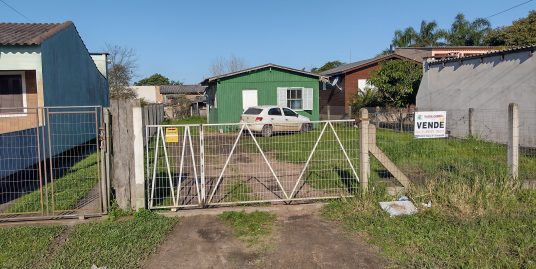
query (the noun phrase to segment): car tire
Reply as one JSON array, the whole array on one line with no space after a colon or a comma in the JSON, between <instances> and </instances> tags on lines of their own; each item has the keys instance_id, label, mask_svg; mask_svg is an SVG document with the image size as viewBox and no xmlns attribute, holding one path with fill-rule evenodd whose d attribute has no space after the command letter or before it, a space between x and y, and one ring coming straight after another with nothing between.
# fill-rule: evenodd
<instances>
[{"instance_id":1,"label":"car tire","mask_svg":"<svg viewBox=\"0 0 536 269\"><path fill-rule=\"evenodd\" d=\"M303 125L302 123L301 130L299 131L304 132L308 132L312 130L312 125L309 123L304 123Z\"/></svg>"},{"instance_id":2,"label":"car tire","mask_svg":"<svg viewBox=\"0 0 536 269\"><path fill-rule=\"evenodd\" d=\"M262 136L264 137L268 137L272 136L273 133L273 129L271 125L264 125L261 131Z\"/></svg>"}]
</instances>

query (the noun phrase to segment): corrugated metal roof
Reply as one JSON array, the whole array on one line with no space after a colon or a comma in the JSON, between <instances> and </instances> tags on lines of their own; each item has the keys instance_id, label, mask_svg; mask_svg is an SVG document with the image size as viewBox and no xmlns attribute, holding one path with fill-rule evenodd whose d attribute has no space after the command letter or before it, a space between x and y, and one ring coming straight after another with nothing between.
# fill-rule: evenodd
<instances>
[{"instance_id":1,"label":"corrugated metal roof","mask_svg":"<svg viewBox=\"0 0 536 269\"><path fill-rule=\"evenodd\" d=\"M162 85L164 86L160 86L160 93L163 94L201 94L205 91L206 87L207 86L197 85Z\"/></svg>"},{"instance_id":2,"label":"corrugated metal roof","mask_svg":"<svg viewBox=\"0 0 536 269\"><path fill-rule=\"evenodd\" d=\"M274 64L269 63L264 65L254 67L238 71L211 77L207 78L200 83L203 84L217 80L223 78L241 74L266 68L274 68L289 71L306 75L318 77L320 80L324 80L327 81L327 77L325 77L322 75L309 72L292 68L282 66Z\"/></svg>"},{"instance_id":3,"label":"corrugated metal roof","mask_svg":"<svg viewBox=\"0 0 536 269\"><path fill-rule=\"evenodd\" d=\"M482 54L473 55L461 57L444 59L441 60L431 61L426 64L431 65L440 64L448 62L454 62L462 60L473 59L475 59L489 57L500 55L501 55L523 51L534 51L536 48L536 44L534 45L530 45L518 47L515 47L502 50L494 51Z\"/></svg>"},{"instance_id":4,"label":"corrugated metal roof","mask_svg":"<svg viewBox=\"0 0 536 269\"><path fill-rule=\"evenodd\" d=\"M38 45L58 32L74 24L70 20L63 23L0 23L0 45Z\"/></svg>"}]
</instances>

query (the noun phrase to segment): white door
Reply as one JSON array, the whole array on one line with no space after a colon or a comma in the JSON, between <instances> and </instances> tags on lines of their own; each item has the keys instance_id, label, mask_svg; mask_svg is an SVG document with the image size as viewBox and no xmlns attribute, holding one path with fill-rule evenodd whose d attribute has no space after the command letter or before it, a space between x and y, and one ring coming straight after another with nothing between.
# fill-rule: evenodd
<instances>
[{"instance_id":1,"label":"white door","mask_svg":"<svg viewBox=\"0 0 536 269\"><path fill-rule=\"evenodd\" d=\"M245 110L250 107L259 105L258 104L257 94L257 90L243 90L242 93L242 102L243 110Z\"/></svg>"}]
</instances>

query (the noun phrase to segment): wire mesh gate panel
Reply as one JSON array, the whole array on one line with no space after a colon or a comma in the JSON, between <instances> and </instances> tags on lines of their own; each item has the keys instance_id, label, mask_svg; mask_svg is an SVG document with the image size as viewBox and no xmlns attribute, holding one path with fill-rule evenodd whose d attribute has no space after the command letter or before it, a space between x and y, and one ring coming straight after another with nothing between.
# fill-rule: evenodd
<instances>
[{"instance_id":1,"label":"wire mesh gate panel","mask_svg":"<svg viewBox=\"0 0 536 269\"><path fill-rule=\"evenodd\" d=\"M106 186L101 178L101 161L99 139L102 126L102 107L46 107L44 108L23 108L24 113L16 112L18 116L2 113L0 119L0 219L56 217L97 214L103 213L104 209L103 199ZM14 121L15 116L19 119Z\"/></svg>"},{"instance_id":2,"label":"wire mesh gate panel","mask_svg":"<svg viewBox=\"0 0 536 269\"><path fill-rule=\"evenodd\" d=\"M301 200L333 198L353 195L358 188L359 144L359 132L354 121L324 121L312 122L302 129L301 125L283 124L274 127L273 135L266 137L261 134L262 126L255 124L160 125L147 125L146 130L148 147L146 152L149 208L173 208L230 204L269 202L287 202Z\"/></svg>"},{"instance_id":3,"label":"wire mesh gate panel","mask_svg":"<svg viewBox=\"0 0 536 269\"><path fill-rule=\"evenodd\" d=\"M201 173L202 159L200 155L200 149L202 148L201 129L200 125L147 125L146 128L146 169L148 189L147 195L149 208L153 209L160 208L171 208L201 206L204 195L201 183Z\"/></svg>"}]
</instances>

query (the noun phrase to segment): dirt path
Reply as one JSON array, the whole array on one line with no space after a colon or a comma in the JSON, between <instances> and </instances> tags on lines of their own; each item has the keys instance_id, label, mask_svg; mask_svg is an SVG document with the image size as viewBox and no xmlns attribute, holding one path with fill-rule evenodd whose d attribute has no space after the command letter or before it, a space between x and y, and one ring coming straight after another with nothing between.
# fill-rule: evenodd
<instances>
[{"instance_id":1,"label":"dirt path","mask_svg":"<svg viewBox=\"0 0 536 269\"><path fill-rule=\"evenodd\" d=\"M273 235L265 241L264 246L250 246L246 243L234 237L230 228L220 222L216 216L192 216L183 218L156 252L144 264L143 268L382 268L386 263L374 249L357 236L346 233L335 223L324 220L315 212L298 212L278 214Z\"/></svg>"}]
</instances>

